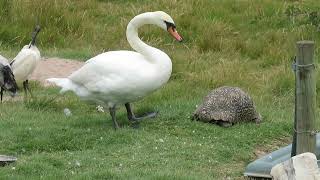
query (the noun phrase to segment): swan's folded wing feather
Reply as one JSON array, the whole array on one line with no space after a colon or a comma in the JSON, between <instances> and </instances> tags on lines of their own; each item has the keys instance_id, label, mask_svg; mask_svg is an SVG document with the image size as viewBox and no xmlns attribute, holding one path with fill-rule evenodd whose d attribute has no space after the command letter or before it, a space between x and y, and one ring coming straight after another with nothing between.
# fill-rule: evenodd
<instances>
[{"instance_id":1,"label":"swan's folded wing feather","mask_svg":"<svg viewBox=\"0 0 320 180\"><path fill-rule=\"evenodd\" d=\"M125 52L124 54L120 53L121 55L108 52L104 54L97 56L87 61L86 64L77 71L70 75L69 77L73 82L85 87L90 91L95 92L99 92L116 93L120 91L124 93L128 92L137 87L141 84L143 80L145 80L152 75L153 71L152 65L148 62L142 58L144 57L136 53L129 53Z\"/></svg>"}]
</instances>

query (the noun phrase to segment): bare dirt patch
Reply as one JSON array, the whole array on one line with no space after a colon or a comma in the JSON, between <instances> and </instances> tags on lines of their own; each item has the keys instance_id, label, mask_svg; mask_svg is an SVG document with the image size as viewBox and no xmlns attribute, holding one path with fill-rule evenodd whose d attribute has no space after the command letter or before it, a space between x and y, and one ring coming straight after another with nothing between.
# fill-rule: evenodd
<instances>
[{"instance_id":1,"label":"bare dirt patch","mask_svg":"<svg viewBox=\"0 0 320 180\"><path fill-rule=\"evenodd\" d=\"M39 63L33 73L30 79L30 80L34 80L39 81L42 85L46 86L50 85L45 81L48 78L57 78L68 77L70 74L78 69L83 66L84 62L77 61L75 60L71 60L59 58L43 58Z\"/></svg>"}]
</instances>

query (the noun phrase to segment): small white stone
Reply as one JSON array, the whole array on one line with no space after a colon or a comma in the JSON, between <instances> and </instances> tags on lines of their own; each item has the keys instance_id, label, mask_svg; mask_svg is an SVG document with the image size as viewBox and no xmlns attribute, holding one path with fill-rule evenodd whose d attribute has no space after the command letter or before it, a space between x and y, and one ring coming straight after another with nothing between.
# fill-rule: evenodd
<instances>
[{"instance_id":1,"label":"small white stone","mask_svg":"<svg viewBox=\"0 0 320 180\"><path fill-rule=\"evenodd\" d=\"M10 168L13 170L14 170L17 168L15 167Z\"/></svg>"},{"instance_id":2,"label":"small white stone","mask_svg":"<svg viewBox=\"0 0 320 180\"><path fill-rule=\"evenodd\" d=\"M77 167L80 167L81 165L79 161L76 161L75 164Z\"/></svg>"},{"instance_id":3,"label":"small white stone","mask_svg":"<svg viewBox=\"0 0 320 180\"><path fill-rule=\"evenodd\" d=\"M164 141L164 140L160 138L159 141L159 142L163 143Z\"/></svg>"},{"instance_id":4,"label":"small white stone","mask_svg":"<svg viewBox=\"0 0 320 180\"><path fill-rule=\"evenodd\" d=\"M99 105L96 107L96 110L99 112L105 112L103 107Z\"/></svg>"},{"instance_id":5,"label":"small white stone","mask_svg":"<svg viewBox=\"0 0 320 180\"><path fill-rule=\"evenodd\" d=\"M64 111L64 113L67 117L72 115L71 111L69 110L71 109L66 108L62 111Z\"/></svg>"}]
</instances>

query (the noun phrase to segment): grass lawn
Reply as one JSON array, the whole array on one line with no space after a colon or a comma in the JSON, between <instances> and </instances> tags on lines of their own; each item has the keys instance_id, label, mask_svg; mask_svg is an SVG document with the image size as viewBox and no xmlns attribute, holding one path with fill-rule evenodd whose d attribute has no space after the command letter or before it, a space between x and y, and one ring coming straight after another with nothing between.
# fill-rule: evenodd
<instances>
[{"instance_id":1,"label":"grass lawn","mask_svg":"<svg viewBox=\"0 0 320 180\"><path fill-rule=\"evenodd\" d=\"M189 85L173 81L164 88L141 102L134 104L138 113L155 110L159 110L159 117L142 122L139 129L133 129L127 120L124 108L119 110L117 116L122 127L119 131L114 131L109 114L97 112L94 106L87 105L78 100L73 94L69 93L63 96L59 96L53 100L57 93L57 89L44 89L37 87L37 99L26 103L8 102L1 105L1 142L0 153L16 155L19 159L17 163L0 169L0 176L14 179L19 178L23 179L28 178L32 179L40 177L51 178L105 178L126 179L132 178L143 179L210 179L214 178L219 179L225 177L240 177L246 164L255 158L254 153L255 149L266 150L263 146L269 146L277 139L290 136L291 126L290 116L292 108L283 105L276 110L266 104L259 106L259 110L263 114L264 122L258 126L254 124L239 124L228 129L203 123L193 122L189 118L200 98L206 92L201 89L195 89L188 93L182 90ZM67 107L72 111L72 116L66 117L62 111Z\"/></svg>"},{"instance_id":2,"label":"grass lawn","mask_svg":"<svg viewBox=\"0 0 320 180\"><path fill-rule=\"evenodd\" d=\"M136 0L132 1L120 0L55 1L47 0L22 1L18 0L5 0L0 2L0 6L3 10L0 14L0 54L13 58L23 44L29 43L29 34L36 22L40 23L43 28L39 35L39 47L43 56L56 56L84 60L104 51L122 49L130 49L125 37L125 28L128 22L134 15L147 11L162 10L168 12L175 21L179 32L185 39L185 43L176 43L161 29L150 26L141 29L140 36L150 44L164 51L173 59L173 73L168 84L142 101L134 103L134 111L140 114L146 111L159 111L159 117L141 122L140 129L133 129L128 121L123 107L117 111L117 117L122 128L114 132L111 119L108 113L97 112L94 105L88 105L81 101L72 93L58 95L58 88L43 88L34 81L31 87L37 98L28 102L18 101L7 101L0 105L0 154L6 154L18 157L18 162L0 169L0 179L192 179L241 179L246 165L257 158L255 154L256 150L270 152L289 142L292 133L294 102L294 75L291 69L291 59L295 54L295 42L299 40L314 40L316 44L316 63L318 59L320 34L317 30L320 14L311 18L310 13L319 9L320 5L314 0L300 2L292 0L282 1L259 0L260 2L247 0L200 1L194 0L178 1L166 0ZM248 92L252 96L263 119L260 125L252 123L238 124L230 128L224 128L214 125L191 121L190 116L206 94L212 89L224 85L237 86ZM64 107L72 110L72 116L66 117L63 112ZM319 110L317 105L317 118Z\"/></svg>"}]
</instances>

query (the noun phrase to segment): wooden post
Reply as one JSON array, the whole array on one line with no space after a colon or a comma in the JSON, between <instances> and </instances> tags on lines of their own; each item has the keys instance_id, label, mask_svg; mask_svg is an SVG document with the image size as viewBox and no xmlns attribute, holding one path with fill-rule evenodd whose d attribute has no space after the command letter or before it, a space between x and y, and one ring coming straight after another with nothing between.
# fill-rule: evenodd
<instances>
[{"instance_id":1,"label":"wooden post","mask_svg":"<svg viewBox=\"0 0 320 180\"><path fill-rule=\"evenodd\" d=\"M296 77L296 90L295 115L296 123L295 121L296 144L296 154L300 154L306 152L315 153L316 137L315 126L316 91L315 71L314 58L314 41L298 41L297 44L297 54L295 67Z\"/></svg>"}]
</instances>

